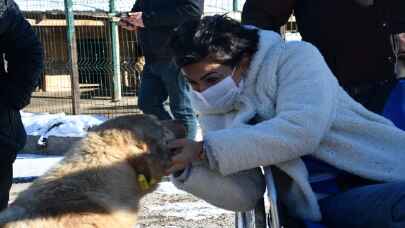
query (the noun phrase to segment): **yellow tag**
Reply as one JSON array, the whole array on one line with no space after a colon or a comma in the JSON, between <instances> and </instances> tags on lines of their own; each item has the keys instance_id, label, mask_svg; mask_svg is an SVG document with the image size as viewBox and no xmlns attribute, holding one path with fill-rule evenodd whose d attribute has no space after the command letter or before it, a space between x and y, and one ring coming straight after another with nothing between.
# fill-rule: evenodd
<instances>
[{"instance_id":1,"label":"yellow tag","mask_svg":"<svg viewBox=\"0 0 405 228\"><path fill-rule=\"evenodd\" d=\"M148 190L151 186L152 185L153 185L158 182L156 180L152 178L150 181L151 182L148 182L145 176L141 174L139 175L138 175L137 179L141 189L145 191L146 190Z\"/></svg>"}]
</instances>

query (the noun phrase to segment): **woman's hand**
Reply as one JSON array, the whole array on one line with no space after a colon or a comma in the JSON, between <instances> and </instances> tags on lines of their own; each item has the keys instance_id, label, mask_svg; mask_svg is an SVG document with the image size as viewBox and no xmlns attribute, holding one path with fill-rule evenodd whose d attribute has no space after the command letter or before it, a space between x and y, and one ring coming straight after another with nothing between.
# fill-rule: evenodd
<instances>
[{"instance_id":1,"label":"woman's hand","mask_svg":"<svg viewBox=\"0 0 405 228\"><path fill-rule=\"evenodd\" d=\"M203 143L202 141L198 142L193 140L187 139L183 138L185 139L180 139L174 140L169 143L168 147L176 151L176 155L172 157L172 166L166 171L168 174L185 169L188 165L189 166L192 162L197 161L202 159L203 151Z\"/></svg>"}]
</instances>

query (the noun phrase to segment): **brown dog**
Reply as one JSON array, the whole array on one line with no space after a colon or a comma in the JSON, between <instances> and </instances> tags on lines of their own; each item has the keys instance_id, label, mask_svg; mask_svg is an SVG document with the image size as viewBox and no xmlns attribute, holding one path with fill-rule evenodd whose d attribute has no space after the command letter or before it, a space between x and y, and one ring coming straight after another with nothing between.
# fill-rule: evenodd
<instances>
[{"instance_id":1,"label":"brown dog","mask_svg":"<svg viewBox=\"0 0 405 228\"><path fill-rule=\"evenodd\" d=\"M167 141L180 137L184 137L184 128L172 122L160 122L151 116L141 115L119 117L108 121L90 131L87 136L83 139L69 151L61 162L33 183L26 191L22 192L11 206L0 214L0 227L9 228L77 228L81 227L132 228L136 223L136 215L140 198L156 188L156 184L164 174L164 170L169 166L169 152L166 148Z\"/></svg>"}]
</instances>

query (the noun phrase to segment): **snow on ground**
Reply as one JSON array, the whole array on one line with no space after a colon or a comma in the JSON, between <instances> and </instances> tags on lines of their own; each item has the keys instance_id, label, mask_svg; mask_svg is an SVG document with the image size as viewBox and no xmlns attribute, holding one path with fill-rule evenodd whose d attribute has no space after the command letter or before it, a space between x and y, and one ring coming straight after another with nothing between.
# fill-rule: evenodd
<instances>
[{"instance_id":1,"label":"snow on ground","mask_svg":"<svg viewBox=\"0 0 405 228\"><path fill-rule=\"evenodd\" d=\"M177 202L165 205L161 205L148 208L150 212L151 211L159 211L162 215L162 212L165 216L172 217L178 217L187 220L203 220L207 218L207 216L212 217L216 217L225 214L232 214L232 212L226 211L215 207L202 201L198 201L196 202Z\"/></svg>"},{"instance_id":2,"label":"snow on ground","mask_svg":"<svg viewBox=\"0 0 405 228\"><path fill-rule=\"evenodd\" d=\"M64 113L51 114L47 113L33 113L21 112L22 120L26 131L28 135L43 136L75 137L84 137L86 134L88 129L92 127L100 124L107 120L107 117L102 116L88 115L67 115ZM202 133L200 128L198 128L197 133L196 139L201 141L202 137ZM55 126L52 128L50 127Z\"/></svg>"},{"instance_id":3,"label":"snow on ground","mask_svg":"<svg viewBox=\"0 0 405 228\"><path fill-rule=\"evenodd\" d=\"M158 187L155 191L158 193L172 195L183 195L187 194L186 192L181 190L176 187L170 182L161 182Z\"/></svg>"},{"instance_id":4,"label":"snow on ground","mask_svg":"<svg viewBox=\"0 0 405 228\"><path fill-rule=\"evenodd\" d=\"M199 199L188 193L177 189L171 182L161 182L156 191L148 195L141 200L140 219L139 225L135 226L138 228L149 227L155 228L162 227L168 227L172 228L185 227L201 228L234 227L234 212L224 210L211 205L204 201Z\"/></svg>"},{"instance_id":5,"label":"snow on ground","mask_svg":"<svg viewBox=\"0 0 405 228\"><path fill-rule=\"evenodd\" d=\"M37 135L67 137L82 137L86 135L87 130L91 127L96 126L108 119L102 116L84 115L67 115L64 113L51 114L47 113L31 113L21 112L22 120L28 135ZM52 126L56 126L55 127L51 129Z\"/></svg>"},{"instance_id":6,"label":"snow on ground","mask_svg":"<svg viewBox=\"0 0 405 228\"><path fill-rule=\"evenodd\" d=\"M13 174L14 178L28 178L35 177L39 176L43 174L50 168L61 160L64 157L58 156L45 156L30 154L19 154L16 160L13 165Z\"/></svg>"},{"instance_id":7,"label":"snow on ground","mask_svg":"<svg viewBox=\"0 0 405 228\"><path fill-rule=\"evenodd\" d=\"M151 212L155 212L159 211L163 215L170 217L177 217L182 218L186 220L202 220L207 218L207 216L213 217L217 217L226 214L233 214L233 212L224 210L211 205L201 200L196 200L192 202L173 202L169 204L165 205L155 205L151 207L146 206L147 210ZM188 193L178 189L170 182L161 182L155 193L156 194L171 196L181 196L186 197L190 195Z\"/></svg>"}]
</instances>

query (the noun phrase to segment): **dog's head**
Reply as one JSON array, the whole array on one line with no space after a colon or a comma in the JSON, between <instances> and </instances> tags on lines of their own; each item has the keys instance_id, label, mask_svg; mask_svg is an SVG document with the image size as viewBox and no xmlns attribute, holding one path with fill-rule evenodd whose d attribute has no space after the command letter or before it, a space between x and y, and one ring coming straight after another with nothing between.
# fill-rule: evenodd
<instances>
[{"instance_id":1,"label":"dog's head","mask_svg":"<svg viewBox=\"0 0 405 228\"><path fill-rule=\"evenodd\" d=\"M165 171L170 165L172 153L168 148L167 145L169 141L178 138L185 138L185 127L178 121L159 121L154 116L148 115L129 115L111 119L96 127L90 130L91 132L95 132L105 138L108 143L108 138L112 138L110 143L120 142L122 150L128 150L123 152L129 154L128 161L138 174L146 180L139 180L144 181L148 183L153 180L160 180L161 177L165 175Z\"/></svg>"}]
</instances>

